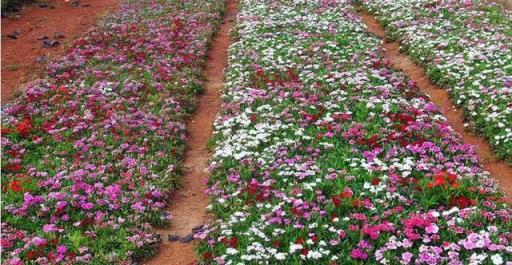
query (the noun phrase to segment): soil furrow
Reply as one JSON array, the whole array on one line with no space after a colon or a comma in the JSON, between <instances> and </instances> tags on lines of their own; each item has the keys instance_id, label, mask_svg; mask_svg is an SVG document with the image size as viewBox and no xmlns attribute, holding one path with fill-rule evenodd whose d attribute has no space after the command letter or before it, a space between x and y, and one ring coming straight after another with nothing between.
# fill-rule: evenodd
<instances>
[{"instance_id":1,"label":"soil furrow","mask_svg":"<svg viewBox=\"0 0 512 265\"><path fill-rule=\"evenodd\" d=\"M208 161L210 157L207 147L207 143L212 134L212 125L216 115L220 108L221 102L220 97L224 82L224 70L227 66L228 49L230 44L230 37L229 32L233 25L236 12L236 4L234 0L226 0L226 12L217 34L213 39L204 71L206 82L204 88L204 94L200 96L197 103L196 110L187 125L188 134L187 147L184 162L184 166L187 170L182 180L182 187L171 199L171 204L168 210L172 214L171 225L168 229L163 229L158 231L162 236L164 242L160 246L158 255L144 264L167 265L180 265L193 264L196 258L193 248L193 242L183 243L178 241L170 242L167 236L174 235L182 238L192 233L192 229L207 222L206 208L209 203L208 197L204 192L208 175Z\"/></svg>"}]
</instances>

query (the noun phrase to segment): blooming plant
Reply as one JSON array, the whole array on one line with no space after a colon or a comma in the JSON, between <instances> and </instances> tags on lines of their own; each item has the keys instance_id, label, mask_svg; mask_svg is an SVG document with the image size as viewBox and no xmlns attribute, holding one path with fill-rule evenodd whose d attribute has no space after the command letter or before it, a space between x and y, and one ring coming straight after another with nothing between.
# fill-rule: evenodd
<instances>
[{"instance_id":1,"label":"blooming plant","mask_svg":"<svg viewBox=\"0 0 512 265\"><path fill-rule=\"evenodd\" d=\"M383 52L380 40L368 32L347 0L240 0L234 41L230 49L224 105L215 122L215 151L210 168L212 173L207 191L212 197L211 209L218 220L196 236L202 240L198 248L202 264L502 264L512 259L512 211L504 202L493 181L477 161L473 147L462 143L459 135L453 131L435 105L403 73L393 70Z\"/></svg>"},{"instance_id":2,"label":"blooming plant","mask_svg":"<svg viewBox=\"0 0 512 265\"><path fill-rule=\"evenodd\" d=\"M153 254L160 239L150 229L152 225L166 225L170 217L164 210L168 192L177 186L185 140L184 120L193 108L195 99L201 88L201 67L205 57L208 42L219 21L224 2L216 0L184 1L144 1L125 1L118 11L111 15L85 37L76 41L65 56L49 65L46 77L29 84L24 95L2 109L2 224L1 247L3 264L111 264L130 263Z\"/></svg>"},{"instance_id":3,"label":"blooming plant","mask_svg":"<svg viewBox=\"0 0 512 265\"><path fill-rule=\"evenodd\" d=\"M402 50L408 54L418 63L425 66L430 80L449 89L454 102L462 108L471 128L487 137L499 156L512 162L512 12L503 10L497 5L478 0L455 1L407 0L359 0L363 7L375 15L384 26L390 39L396 39L400 42Z\"/></svg>"}]
</instances>

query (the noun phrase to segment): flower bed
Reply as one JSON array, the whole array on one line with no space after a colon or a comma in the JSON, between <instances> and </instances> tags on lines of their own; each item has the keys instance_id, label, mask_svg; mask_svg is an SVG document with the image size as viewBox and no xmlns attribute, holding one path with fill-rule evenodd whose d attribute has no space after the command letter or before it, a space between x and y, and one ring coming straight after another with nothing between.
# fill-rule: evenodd
<instances>
[{"instance_id":1,"label":"flower bed","mask_svg":"<svg viewBox=\"0 0 512 265\"><path fill-rule=\"evenodd\" d=\"M362 5L375 16L385 27L389 38L399 40L403 51L410 55L413 60L425 67L430 80L449 89L454 103L462 107L469 126L477 132L487 137L499 156L512 162L512 12L501 10L499 6L478 0L460 1L402 0L398 1L378 0L361 0Z\"/></svg>"},{"instance_id":2,"label":"flower bed","mask_svg":"<svg viewBox=\"0 0 512 265\"><path fill-rule=\"evenodd\" d=\"M149 1L127 1L84 38L77 40L64 57L50 64L48 68L47 77L29 84L24 94L2 110L2 259L5 264L25 264L86 263L90 264L129 263L153 254L160 239L151 230L151 225L166 225L170 217L165 212L167 193L177 186L181 168L180 161L184 150L185 130L184 120L194 107L195 97L202 89L201 68L205 58L208 43L220 20L223 2L218 0L204 0L192 2Z\"/></svg>"},{"instance_id":3,"label":"flower bed","mask_svg":"<svg viewBox=\"0 0 512 265\"><path fill-rule=\"evenodd\" d=\"M504 203L493 181L478 163L472 146L462 144L459 136L450 128L437 108L403 73L394 71L383 54L380 41L368 32L347 1L285 1L241 0L235 35L237 40L230 48L229 63L223 109L215 123L215 153L211 163L211 175L208 192L213 198L211 208L218 220L196 236L202 239L198 249L201 261L206 264L476 264L487 263L501 264L512 258L511 210Z\"/></svg>"}]
</instances>

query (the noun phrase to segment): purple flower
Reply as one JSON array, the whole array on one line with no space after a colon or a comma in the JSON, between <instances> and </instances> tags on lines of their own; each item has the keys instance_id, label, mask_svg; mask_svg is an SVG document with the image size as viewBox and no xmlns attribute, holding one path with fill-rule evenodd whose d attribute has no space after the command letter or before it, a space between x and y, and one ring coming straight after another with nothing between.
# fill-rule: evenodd
<instances>
[{"instance_id":1,"label":"purple flower","mask_svg":"<svg viewBox=\"0 0 512 265\"><path fill-rule=\"evenodd\" d=\"M87 203L82 203L81 206L81 208L85 210L89 210L93 208L94 205L90 202L85 202Z\"/></svg>"}]
</instances>

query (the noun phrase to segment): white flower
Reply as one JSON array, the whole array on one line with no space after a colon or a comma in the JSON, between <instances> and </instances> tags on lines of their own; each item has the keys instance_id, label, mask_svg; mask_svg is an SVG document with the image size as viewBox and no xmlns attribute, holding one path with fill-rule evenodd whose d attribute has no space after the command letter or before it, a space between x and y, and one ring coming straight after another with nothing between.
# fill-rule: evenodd
<instances>
[{"instance_id":1,"label":"white flower","mask_svg":"<svg viewBox=\"0 0 512 265\"><path fill-rule=\"evenodd\" d=\"M495 254L491 256L491 261L492 259L493 264L498 265L503 264L504 262L502 256L498 254Z\"/></svg>"},{"instance_id":2,"label":"white flower","mask_svg":"<svg viewBox=\"0 0 512 265\"><path fill-rule=\"evenodd\" d=\"M286 259L286 253L283 253L279 252L281 253L277 253L276 252L275 257L277 260L282 260Z\"/></svg>"},{"instance_id":3,"label":"white flower","mask_svg":"<svg viewBox=\"0 0 512 265\"><path fill-rule=\"evenodd\" d=\"M309 251L307 255L307 258L312 259L318 259L322 257L322 254L318 251Z\"/></svg>"},{"instance_id":4,"label":"white flower","mask_svg":"<svg viewBox=\"0 0 512 265\"><path fill-rule=\"evenodd\" d=\"M297 252L295 251L299 250L303 249L303 246L299 244L294 244L293 242L290 246L290 251L288 252L292 253Z\"/></svg>"},{"instance_id":5,"label":"white flower","mask_svg":"<svg viewBox=\"0 0 512 265\"><path fill-rule=\"evenodd\" d=\"M226 254L230 255L234 255L238 253L238 251L236 249L232 248L227 248L226 250Z\"/></svg>"}]
</instances>

